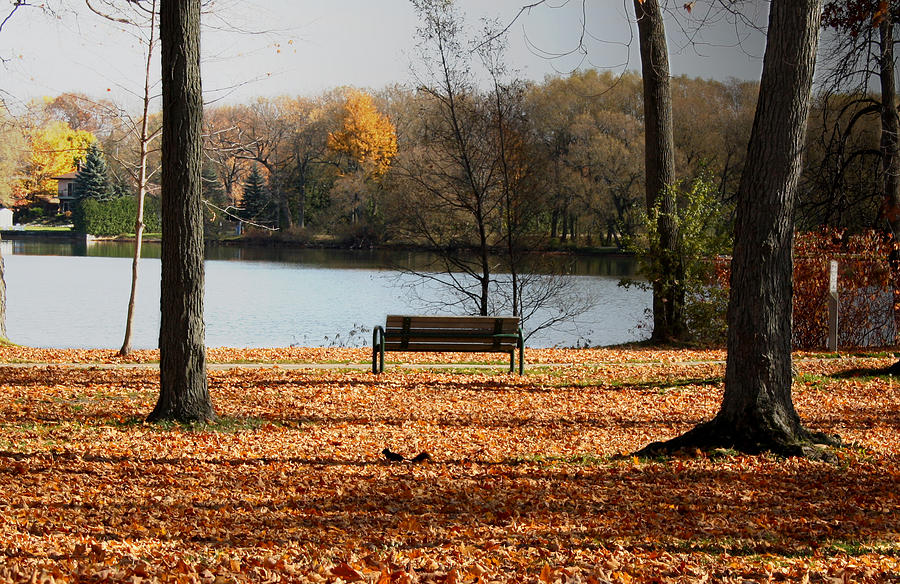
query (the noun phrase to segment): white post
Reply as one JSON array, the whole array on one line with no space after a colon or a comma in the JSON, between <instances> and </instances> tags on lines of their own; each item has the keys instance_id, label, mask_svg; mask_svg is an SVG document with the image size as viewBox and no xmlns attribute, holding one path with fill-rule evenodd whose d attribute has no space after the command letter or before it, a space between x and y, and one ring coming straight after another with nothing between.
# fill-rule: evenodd
<instances>
[{"instance_id":1,"label":"white post","mask_svg":"<svg viewBox=\"0 0 900 584\"><path fill-rule=\"evenodd\" d=\"M828 351L836 351L838 347L839 300L837 283L838 277L838 263L835 259L830 261L828 306L829 314L828 323L829 321L829 332L827 344Z\"/></svg>"}]
</instances>

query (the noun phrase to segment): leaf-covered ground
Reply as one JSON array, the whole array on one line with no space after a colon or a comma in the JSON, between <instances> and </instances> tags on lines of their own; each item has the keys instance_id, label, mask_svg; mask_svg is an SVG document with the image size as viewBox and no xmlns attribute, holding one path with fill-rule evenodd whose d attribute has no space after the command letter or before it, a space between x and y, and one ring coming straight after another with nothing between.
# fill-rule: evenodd
<instances>
[{"instance_id":1,"label":"leaf-covered ground","mask_svg":"<svg viewBox=\"0 0 900 584\"><path fill-rule=\"evenodd\" d=\"M529 350L529 374L521 377L470 367L481 356L388 355L410 363L459 361L458 368L391 367L377 378L362 369L246 366L210 370L210 389L222 422L210 428L162 427L141 422L155 404L159 376L153 367L109 367L122 361L109 351L56 351L0 347L0 582L164 582L220 584L250 581L410 583L535 582L900 582L900 384L856 370L889 364L893 358L801 356L794 391L796 407L810 428L836 433L853 446L840 450L837 464L728 453L653 461L616 456L681 432L715 413L722 393L722 352L578 350ZM366 363L370 355L362 349L215 350L210 360L235 363ZM385 447L409 457L427 450L430 462L388 462L381 453ZM142 351L136 360L153 363L159 355Z\"/></svg>"}]
</instances>

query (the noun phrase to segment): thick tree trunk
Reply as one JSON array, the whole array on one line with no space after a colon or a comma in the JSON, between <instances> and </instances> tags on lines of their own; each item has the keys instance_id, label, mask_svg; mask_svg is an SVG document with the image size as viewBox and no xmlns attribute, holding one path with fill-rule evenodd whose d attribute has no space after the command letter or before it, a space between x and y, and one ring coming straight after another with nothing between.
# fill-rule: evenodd
<instances>
[{"instance_id":1,"label":"thick tree trunk","mask_svg":"<svg viewBox=\"0 0 900 584\"><path fill-rule=\"evenodd\" d=\"M745 167L739 186L728 320L728 352L723 403L716 418L667 443L649 445L645 453L699 446L723 446L750 452L772 451L792 455L816 455L822 453L811 445L815 442L834 442L823 435L811 435L802 426L791 399L791 337L793 216L819 31L821 0L772 0L770 18L759 98Z\"/></svg>"},{"instance_id":2,"label":"thick tree trunk","mask_svg":"<svg viewBox=\"0 0 900 584\"><path fill-rule=\"evenodd\" d=\"M646 204L648 213L658 208L657 228L659 236L658 249L651 249L651 254L660 259L662 269L652 283L653 293L653 341L662 342L684 340L687 334L684 318L684 267L680 251L675 194L671 189L675 182L674 158L675 154L669 64L664 24L658 0L634 0L642 64L644 108L645 142Z\"/></svg>"},{"instance_id":3,"label":"thick tree trunk","mask_svg":"<svg viewBox=\"0 0 900 584\"><path fill-rule=\"evenodd\" d=\"M884 200L883 207L885 216L895 237L900 236L900 152L898 152L898 142L900 131L900 121L898 117L896 98L895 69L893 43L893 19L885 16L880 25L880 45L879 74L882 98L881 111L881 135L882 183Z\"/></svg>"},{"instance_id":4,"label":"thick tree trunk","mask_svg":"<svg viewBox=\"0 0 900 584\"><path fill-rule=\"evenodd\" d=\"M881 88L881 138L880 142L883 200L881 213L896 241L900 238L900 121L897 110L896 82L893 39L894 17L885 16L879 26L879 76ZM900 263L900 256L894 251L889 259L891 263L893 272L897 273L897 267ZM895 374L900 368L900 360L884 371L889 374ZM900 316L895 308L894 323L900 323ZM894 291L895 301L900 296L900 292L895 284Z\"/></svg>"},{"instance_id":5,"label":"thick tree trunk","mask_svg":"<svg viewBox=\"0 0 900 584\"><path fill-rule=\"evenodd\" d=\"M7 341L6 318L6 293L5 274L4 263L2 254L2 250L0 250L0 344Z\"/></svg>"},{"instance_id":6,"label":"thick tree trunk","mask_svg":"<svg viewBox=\"0 0 900 584\"><path fill-rule=\"evenodd\" d=\"M201 197L201 158L202 100L200 74L200 0L160 0L160 29L163 95L162 180L162 258L160 356L160 397L149 420L171 419L186 421L214 420L215 414L207 385L204 337L203 304L204 271L203 266L203 237Z\"/></svg>"}]
</instances>

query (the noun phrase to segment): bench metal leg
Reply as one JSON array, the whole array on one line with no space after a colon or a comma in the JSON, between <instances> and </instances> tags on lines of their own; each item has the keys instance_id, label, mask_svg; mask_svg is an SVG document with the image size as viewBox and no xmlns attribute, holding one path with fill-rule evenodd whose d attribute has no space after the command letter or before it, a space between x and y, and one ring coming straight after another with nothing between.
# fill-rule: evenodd
<instances>
[{"instance_id":1,"label":"bench metal leg","mask_svg":"<svg viewBox=\"0 0 900 584\"><path fill-rule=\"evenodd\" d=\"M524 338L520 327L517 331L516 340L516 348L510 352L510 358L509 373L513 373L515 370L515 362L516 352L518 351L519 362L518 367L518 374L523 376L524 368Z\"/></svg>"},{"instance_id":2,"label":"bench metal leg","mask_svg":"<svg viewBox=\"0 0 900 584\"><path fill-rule=\"evenodd\" d=\"M524 371L524 340L521 328L519 328L517 332L518 336L517 343L518 347L519 359L519 375L523 375Z\"/></svg>"},{"instance_id":3,"label":"bench metal leg","mask_svg":"<svg viewBox=\"0 0 900 584\"><path fill-rule=\"evenodd\" d=\"M384 366L385 340L384 328L378 325L373 328L372 357L372 371L374 375L383 372Z\"/></svg>"}]
</instances>

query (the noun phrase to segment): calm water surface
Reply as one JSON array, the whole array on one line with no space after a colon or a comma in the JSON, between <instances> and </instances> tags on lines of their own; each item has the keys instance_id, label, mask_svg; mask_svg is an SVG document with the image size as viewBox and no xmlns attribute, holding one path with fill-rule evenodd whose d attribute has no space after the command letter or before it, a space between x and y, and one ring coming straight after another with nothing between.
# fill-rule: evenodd
<instances>
[{"instance_id":1,"label":"calm water surface","mask_svg":"<svg viewBox=\"0 0 900 584\"><path fill-rule=\"evenodd\" d=\"M415 252L362 251L213 247L207 251L205 313L208 346L255 347L358 345L371 344L371 327L382 322L387 313L416 313L425 311L408 288L412 277L397 270L396 266L423 268L431 257ZM132 244L104 242L83 244L4 241L0 243L6 266L8 335L14 342L27 346L69 348L118 348L122 342L130 284ZM526 343L534 347L610 344L640 339L644 334L636 329L649 305L649 295L643 291L618 287L619 278L634 269L630 260L594 257L560 258L572 271L571 281L579 295L593 299L595 305L574 323L552 330L537 331ZM156 348L158 339L160 266L158 245L145 245L136 312L134 346L138 348ZM439 295L441 290L424 290L426 296Z\"/></svg>"}]
</instances>

